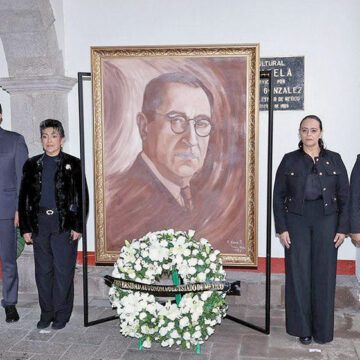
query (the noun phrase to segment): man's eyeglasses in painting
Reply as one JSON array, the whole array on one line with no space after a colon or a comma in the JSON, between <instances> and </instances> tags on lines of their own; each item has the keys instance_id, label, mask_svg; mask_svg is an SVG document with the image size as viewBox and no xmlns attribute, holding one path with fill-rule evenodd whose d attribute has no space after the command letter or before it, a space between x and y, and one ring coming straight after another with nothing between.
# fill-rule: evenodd
<instances>
[{"instance_id":1,"label":"man's eyeglasses in painting","mask_svg":"<svg viewBox=\"0 0 360 360\"><path fill-rule=\"evenodd\" d=\"M176 112L172 112L165 114L160 113L155 111L152 112L161 116L167 117L171 124L172 131L176 134L180 134L184 133L187 129L191 120L194 122L194 128L197 135L201 137L205 137L209 135L213 127L212 123L208 117L204 115L200 115L190 120L185 114Z\"/></svg>"}]
</instances>

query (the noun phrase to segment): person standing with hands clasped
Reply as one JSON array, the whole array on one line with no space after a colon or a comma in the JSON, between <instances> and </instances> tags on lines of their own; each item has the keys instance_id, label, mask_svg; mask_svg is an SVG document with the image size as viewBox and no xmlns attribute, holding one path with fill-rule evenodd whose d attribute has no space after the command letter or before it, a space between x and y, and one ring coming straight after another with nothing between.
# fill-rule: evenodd
<instances>
[{"instance_id":1,"label":"person standing with hands clasped","mask_svg":"<svg viewBox=\"0 0 360 360\"><path fill-rule=\"evenodd\" d=\"M63 152L61 147L65 140L64 128L59 120L47 119L40 124L41 141L44 150L43 154L35 156L26 161L23 168L23 177L21 185L19 200L19 218L20 230L27 244L34 244L35 274L41 312L40 320L37 324L38 329L46 328L53 322L52 329L58 330L65 327L70 318L73 306L74 290L73 280L77 253L77 245L83 229L82 210L81 166L79 159Z\"/></svg>"},{"instance_id":2,"label":"person standing with hands clasped","mask_svg":"<svg viewBox=\"0 0 360 360\"><path fill-rule=\"evenodd\" d=\"M314 341L321 344L332 341L334 328L334 304L336 281L337 250L344 240L349 230L349 183L346 169L339 154L325 149L322 139L323 130L320 118L314 115L308 115L301 121L299 131L300 136L299 149L284 156L276 174L274 190L274 214L276 231L279 235L282 243L285 247L285 269L286 273L285 288L286 327L288 334L299 337L300 342L307 345Z\"/></svg>"},{"instance_id":3,"label":"person standing with hands clasped","mask_svg":"<svg viewBox=\"0 0 360 360\"><path fill-rule=\"evenodd\" d=\"M22 135L14 132L5 130L0 126L0 259L2 263L2 296L1 305L5 308L6 322L15 322L19 320L19 315L16 309L18 297L18 275L16 258L17 248L17 240L16 228L18 225L18 198L21 181L23 164L28 159L28 150ZM2 108L0 103L0 125L2 120Z\"/></svg>"}]
</instances>

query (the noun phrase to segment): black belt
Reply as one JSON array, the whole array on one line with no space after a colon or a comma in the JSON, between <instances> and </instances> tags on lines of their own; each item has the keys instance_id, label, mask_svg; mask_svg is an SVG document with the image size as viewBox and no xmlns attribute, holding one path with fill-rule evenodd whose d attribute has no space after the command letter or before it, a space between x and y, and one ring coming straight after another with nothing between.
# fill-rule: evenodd
<instances>
[{"instance_id":1,"label":"black belt","mask_svg":"<svg viewBox=\"0 0 360 360\"><path fill-rule=\"evenodd\" d=\"M56 208L53 208L39 207L39 214L43 214L51 216L52 215L59 212L58 211Z\"/></svg>"}]
</instances>

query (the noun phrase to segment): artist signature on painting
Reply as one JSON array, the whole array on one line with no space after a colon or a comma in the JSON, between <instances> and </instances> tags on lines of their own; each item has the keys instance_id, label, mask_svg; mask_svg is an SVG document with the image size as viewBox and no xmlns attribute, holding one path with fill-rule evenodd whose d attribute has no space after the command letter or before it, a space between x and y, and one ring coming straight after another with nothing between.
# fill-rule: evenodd
<instances>
[{"instance_id":1,"label":"artist signature on painting","mask_svg":"<svg viewBox=\"0 0 360 360\"><path fill-rule=\"evenodd\" d=\"M241 245L242 241L243 240L227 240L227 244L233 249L239 251L239 250L242 251L246 249Z\"/></svg>"}]
</instances>

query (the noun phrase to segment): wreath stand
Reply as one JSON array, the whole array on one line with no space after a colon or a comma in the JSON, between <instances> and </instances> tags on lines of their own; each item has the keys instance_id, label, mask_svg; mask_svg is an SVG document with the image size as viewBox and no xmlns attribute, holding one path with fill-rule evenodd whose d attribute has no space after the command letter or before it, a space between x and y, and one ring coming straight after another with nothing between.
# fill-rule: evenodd
<instances>
[{"instance_id":1,"label":"wreath stand","mask_svg":"<svg viewBox=\"0 0 360 360\"><path fill-rule=\"evenodd\" d=\"M233 316L227 314L226 318L230 320L268 335L270 334L270 301L271 279L271 224L272 202L272 164L273 142L273 86L272 79L273 77L271 69L264 71L260 71L260 79L268 79L269 92L268 109L268 153L267 176L267 221L266 244L266 283L265 316L265 327L261 327ZM85 179L85 154L84 131L84 117L83 94L83 80L91 80L91 72L78 72L78 94L79 116L80 152L82 179L82 194L83 208L86 208ZM86 226L84 226L82 235L83 257L83 292L84 314L84 326L87 327L117 319L116 315L98 319L93 321L89 321L88 286L88 269L87 246L87 235ZM86 215L83 211L83 224L86 225ZM180 279L173 276L173 281L175 285ZM142 348L142 342L139 338L139 349ZM200 353L199 345L196 352ZM178 305L178 295L176 298Z\"/></svg>"}]
</instances>

